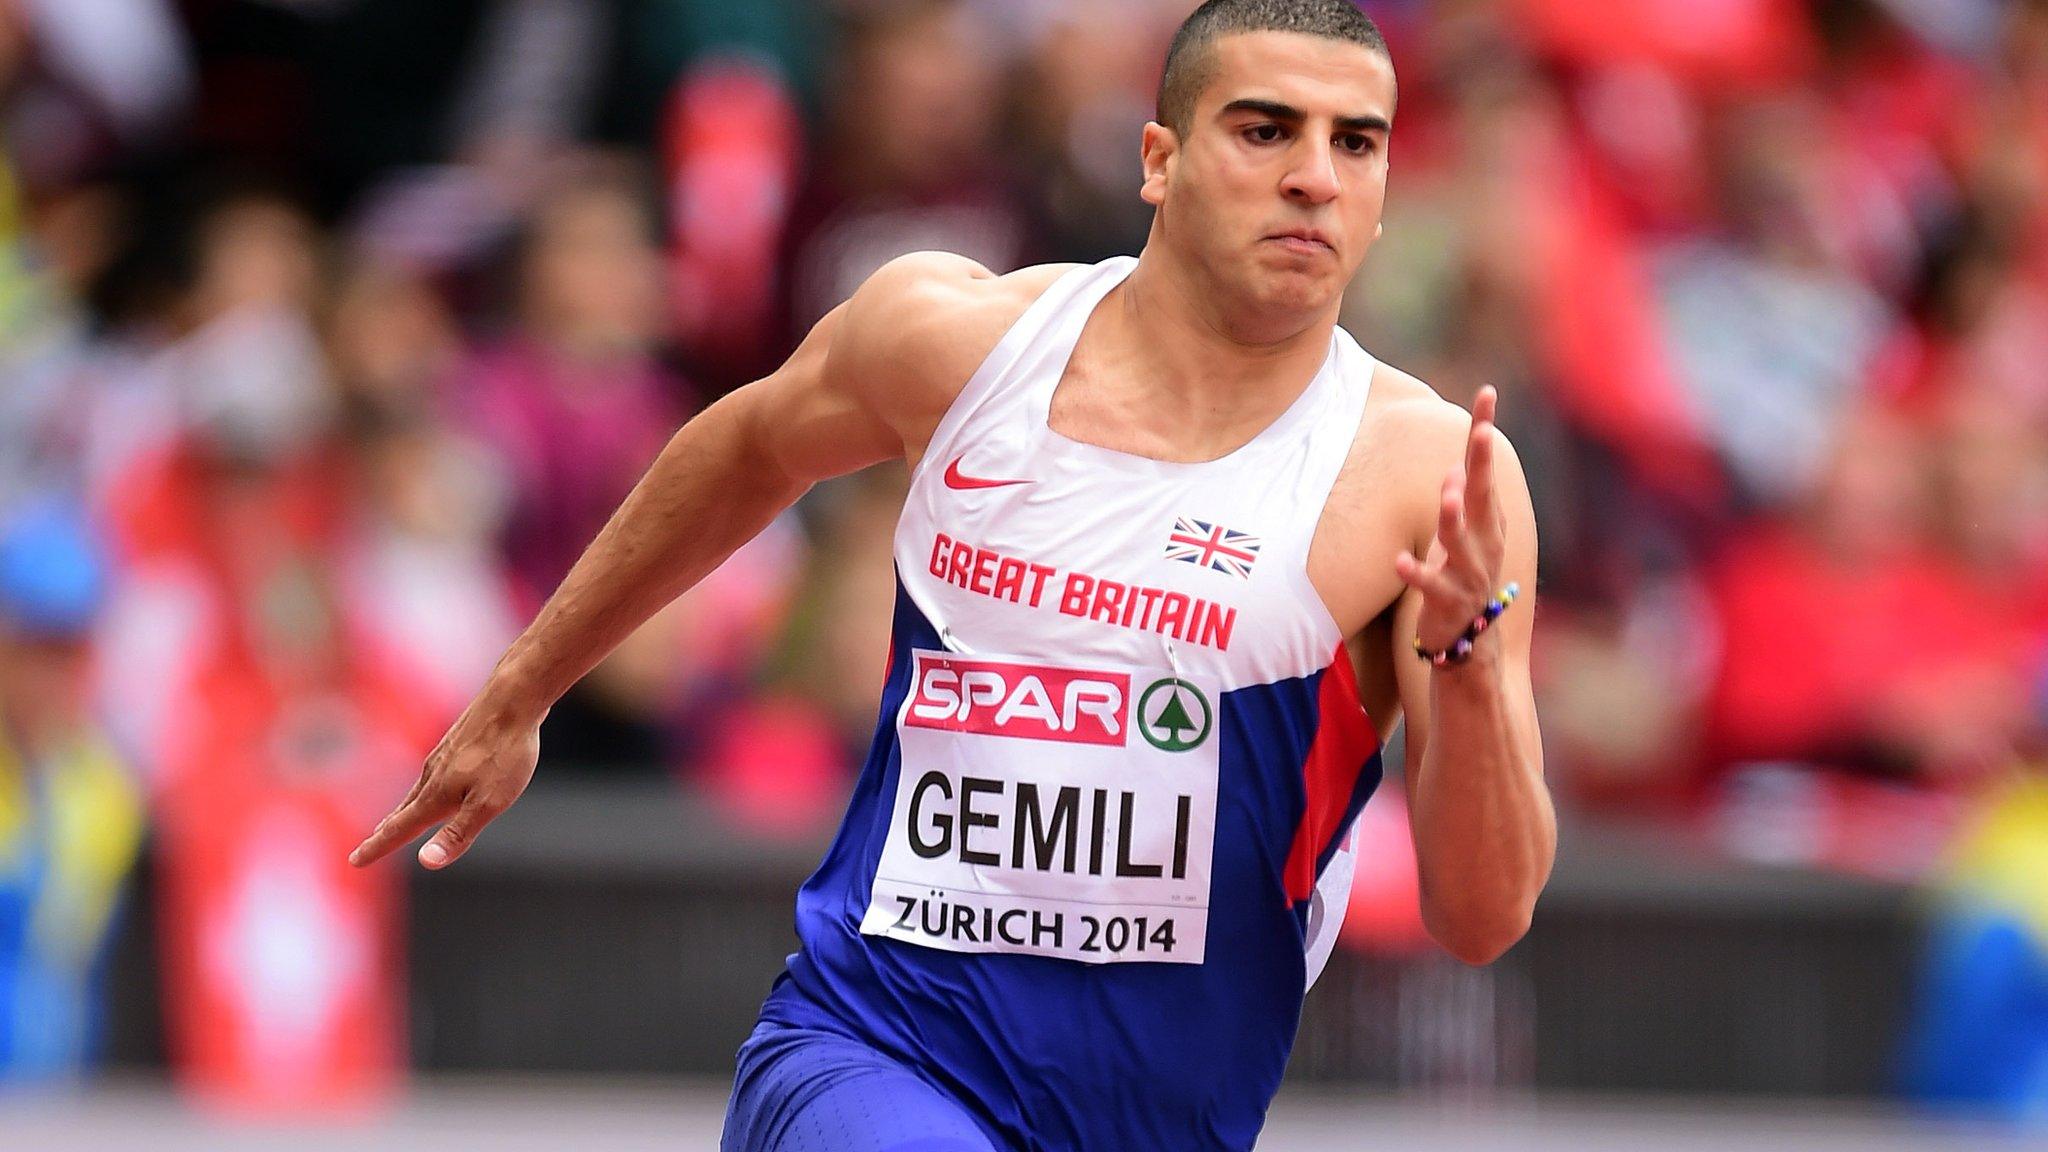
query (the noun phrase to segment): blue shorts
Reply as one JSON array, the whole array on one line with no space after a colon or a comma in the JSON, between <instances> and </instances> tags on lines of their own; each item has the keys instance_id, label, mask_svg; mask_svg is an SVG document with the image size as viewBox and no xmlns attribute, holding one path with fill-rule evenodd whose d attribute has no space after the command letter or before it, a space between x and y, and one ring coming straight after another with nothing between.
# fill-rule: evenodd
<instances>
[{"instance_id":1,"label":"blue shorts","mask_svg":"<svg viewBox=\"0 0 2048 1152\"><path fill-rule=\"evenodd\" d=\"M959 1102L900 1064L855 1041L828 1032L762 1022L742 1046L721 1142L722 1152L1002 1152Z\"/></svg>"}]
</instances>

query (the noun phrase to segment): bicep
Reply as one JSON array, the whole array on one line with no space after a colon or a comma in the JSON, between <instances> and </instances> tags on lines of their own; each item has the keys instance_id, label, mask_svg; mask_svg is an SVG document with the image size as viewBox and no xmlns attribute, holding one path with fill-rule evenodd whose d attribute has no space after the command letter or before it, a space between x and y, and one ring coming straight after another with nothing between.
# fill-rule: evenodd
<instances>
[{"instance_id":1,"label":"bicep","mask_svg":"<svg viewBox=\"0 0 2048 1152\"><path fill-rule=\"evenodd\" d=\"M961 323L962 287L994 277L974 261L944 253L916 253L892 260L868 279L853 297L822 318L780 370L736 393L748 434L764 461L794 482L804 485L914 452L938 420L965 378L958 345L974 325ZM976 362L986 349L976 349L971 356Z\"/></svg>"},{"instance_id":2,"label":"bicep","mask_svg":"<svg viewBox=\"0 0 2048 1152\"><path fill-rule=\"evenodd\" d=\"M718 403L730 407L752 458L801 487L901 455L903 444L880 405L875 403L858 366L846 348L850 336L845 318L851 304L842 304L818 322L790 358L771 375L745 386Z\"/></svg>"}]
</instances>

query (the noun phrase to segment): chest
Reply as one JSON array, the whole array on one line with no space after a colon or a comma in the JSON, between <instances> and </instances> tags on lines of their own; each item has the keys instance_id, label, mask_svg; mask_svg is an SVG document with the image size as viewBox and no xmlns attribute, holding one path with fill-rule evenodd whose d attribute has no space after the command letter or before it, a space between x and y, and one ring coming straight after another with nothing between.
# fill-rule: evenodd
<instances>
[{"instance_id":1,"label":"chest","mask_svg":"<svg viewBox=\"0 0 2048 1152\"><path fill-rule=\"evenodd\" d=\"M1310 499L1301 454L1273 453L1226 468L1161 464L1058 437L1050 444L999 432L970 440L945 460L933 459L914 488L894 540L898 573L950 646L962 651L1201 670L1231 684L1263 682L1326 663L1337 633L1307 579L1305 562L1321 499Z\"/></svg>"},{"instance_id":2,"label":"chest","mask_svg":"<svg viewBox=\"0 0 2048 1152\"><path fill-rule=\"evenodd\" d=\"M1144 390L1119 379L1120 374L1099 370L1078 351L1046 401L1046 424L1055 434L1119 453L1161 462L1201 462L1221 459L1256 441L1260 433L1284 415L1299 395L1299 390L1281 391L1265 390L1263 394L1226 411L1185 396Z\"/></svg>"}]
</instances>

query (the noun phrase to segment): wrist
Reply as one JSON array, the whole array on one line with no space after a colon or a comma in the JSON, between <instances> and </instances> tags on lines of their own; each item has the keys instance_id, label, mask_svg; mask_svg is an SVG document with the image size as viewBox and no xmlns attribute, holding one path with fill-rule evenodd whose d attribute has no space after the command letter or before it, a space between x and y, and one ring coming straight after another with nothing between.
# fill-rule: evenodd
<instances>
[{"instance_id":1,"label":"wrist","mask_svg":"<svg viewBox=\"0 0 2048 1152\"><path fill-rule=\"evenodd\" d=\"M1437 668L1464 663L1477 651L1480 642L1494 622L1514 603L1520 592L1518 583L1509 582L1496 597L1488 601L1451 642L1440 648L1429 647L1419 633L1412 641L1412 648L1418 657Z\"/></svg>"},{"instance_id":2,"label":"wrist","mask_svg":"<svg viewBox=\"0 0 2048 1152\"><path fill-rule=\"evenodd\" d=\"M477 696L474 707L477 712L499 723L514 725L538 725L551 709L555 697L535 674L509 652L492 672Z\"/></svg>"},{"instance_id":3,"label":"wrist","mask_svg":"<svg viewBox=\"0 0 2048 1152\"><path fill-rule=\"evenodd\" d=\"M1502 643L1496 636L1482 634L1474 640L1469 654L1462 659L1431 665L1432 684L1487 684L1499 679L1504 667Z\"/></svg>"}]
</instances>

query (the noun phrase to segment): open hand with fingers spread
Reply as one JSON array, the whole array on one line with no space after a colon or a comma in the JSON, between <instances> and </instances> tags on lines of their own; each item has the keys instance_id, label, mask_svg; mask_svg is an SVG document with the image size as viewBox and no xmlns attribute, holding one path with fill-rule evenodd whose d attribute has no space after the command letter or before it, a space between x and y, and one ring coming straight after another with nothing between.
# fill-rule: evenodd
<instances>
[{"instance_id":1,"label":"open hand with fingers spread","mask_svg":"<svg viewBox=\"0 0 2048 1152\"><path fill-rule=\"evenodd\" d=\"M1461 637L1471 638L1486 627L1515 592L1501 587L1507 547L1505 518L1494 485L1496 390L1488 385L1475 398L1462 464L1447 474L1441 489L1436 539L1426 562L1404 548L1394 560L1400 578L1423 595L1423 603L1415 638L1417 651L1427 655L1454 650Z\"/></svg>"},{"instance_id":2,"label":"open hand with fingers spread","mask_svg":"<svg viewBox=\"0 0 2048 1152\"><path fill-rule=\"evenodd\" d=\"M359 867L374 863L438 822L445 821L437 834L418 853L421 864L437 870L459 858L473 843L483 827L509 807L527 788L538 762L540 717L508 712L485 693L465 710L425 761L421 775L400 803L350 855L350 862Z\"/></svg>"}]
</instances>

